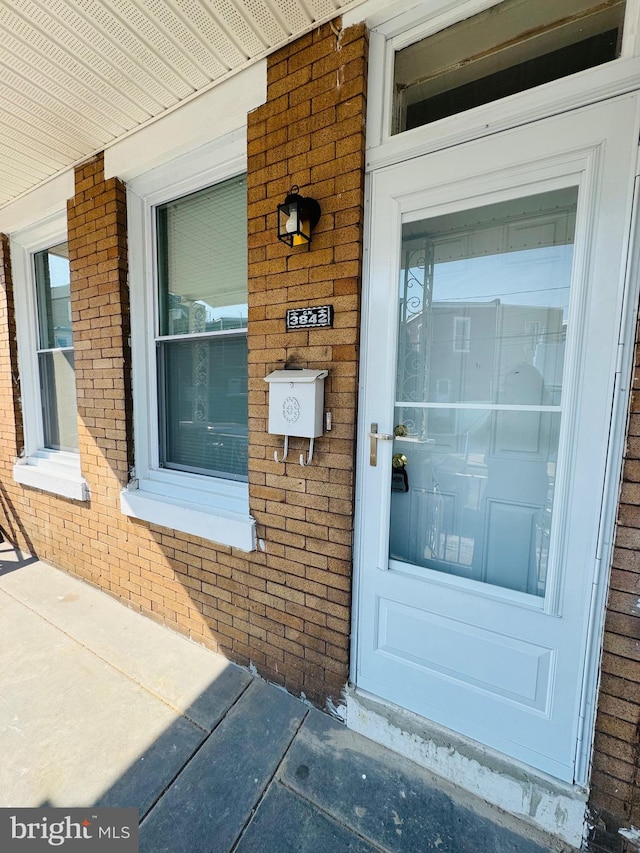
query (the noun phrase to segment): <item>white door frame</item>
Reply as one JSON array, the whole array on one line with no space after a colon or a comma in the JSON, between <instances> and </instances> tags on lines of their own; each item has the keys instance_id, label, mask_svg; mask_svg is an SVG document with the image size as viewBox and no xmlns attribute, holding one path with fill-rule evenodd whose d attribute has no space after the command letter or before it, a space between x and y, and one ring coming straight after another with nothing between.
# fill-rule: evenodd
<instances>
[{"instance_id":1,"label":"white door frame","mask_svg":"<svg viewBox=\"0 0 640 853\"><path fill-rule=\"evenodd\" d=\"M633 201L627 238L625 275L614 392L612 402L611 423L595 569L593 579L580 707L580 727L576 755L576 779L579 784L588 784L597 708L599 678L608 592L615 535L627 426L628 409L632 387L636 332L640 299L640 155L632 178L634 183Z\"/></svg>"}]
</instances>

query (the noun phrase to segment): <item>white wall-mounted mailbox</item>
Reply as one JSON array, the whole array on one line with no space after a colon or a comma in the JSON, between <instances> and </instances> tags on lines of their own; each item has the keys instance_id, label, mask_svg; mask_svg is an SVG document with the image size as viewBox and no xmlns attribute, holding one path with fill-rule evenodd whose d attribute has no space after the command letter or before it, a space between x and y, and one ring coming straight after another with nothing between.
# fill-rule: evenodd
<instances>
[{"instance_id":1,"label":"white wall-mounted mailbox","mask_svg":"<svg viewBox=\"0 0 640 853\"><path fill-rule=\"evenodd\" d=\"M271 372L265 379L269 386L269 416L268 429L269 433L285 436L284 455L280 460L276 451L274 455L276 461L285 461L288 450L288 438L292 436L310 438L309 454L306 462L301 454L300 464L310 464L313 454L313 439L323 434L324 381L328 374L328 370L294 369L282 369Z\"/></svg>"}]
</instances>

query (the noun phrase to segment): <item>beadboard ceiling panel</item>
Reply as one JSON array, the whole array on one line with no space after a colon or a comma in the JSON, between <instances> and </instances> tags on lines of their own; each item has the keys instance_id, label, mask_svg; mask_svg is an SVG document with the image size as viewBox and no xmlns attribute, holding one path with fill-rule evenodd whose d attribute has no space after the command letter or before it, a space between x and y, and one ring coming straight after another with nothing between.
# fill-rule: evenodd
<instances>
[{"instance_id":1,"label":"beadboard ceiling panel","mask_svg":"<svg viewBox=\"0 0 640 853\"><path fill-rule=\"evenodd\" d=\"M164 113L262 57L360 0L0 0L0 207Z\"/></svg>"}]
</instances>

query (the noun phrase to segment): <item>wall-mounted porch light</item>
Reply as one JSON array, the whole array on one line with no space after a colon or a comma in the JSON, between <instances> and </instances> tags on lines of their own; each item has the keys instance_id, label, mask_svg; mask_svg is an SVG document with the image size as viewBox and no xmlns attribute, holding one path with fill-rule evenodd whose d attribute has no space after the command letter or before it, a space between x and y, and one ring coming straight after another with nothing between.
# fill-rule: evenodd
<instances>
[{"instance_id":1,"label":"wall-mounted porch light","mask_svg":"<svg viewBox=\"0 0 640 853\"><path fill-rule=\"evenodd\" d=\"M298 195L299 186L294 185L282 204L278 204L278 238L292 247L306 244L311 242L311 234L321 215L321 209L319 204L315 199Z\"/></svg>"}]
</instances>

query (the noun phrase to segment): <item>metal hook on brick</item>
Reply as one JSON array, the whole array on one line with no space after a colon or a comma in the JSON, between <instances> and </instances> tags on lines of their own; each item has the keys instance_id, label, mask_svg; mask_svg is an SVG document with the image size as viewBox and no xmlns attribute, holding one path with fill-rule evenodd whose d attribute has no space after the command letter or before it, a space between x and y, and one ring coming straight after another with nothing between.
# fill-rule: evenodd
<instances>
[{"instance_id":1,"label":"metal hook on brick","mask_svg":"<svg viewBox=\"0 0 640 853\"><path fill-rule=\"evenodd\" d=\"M289 436L285 434L284 441L284 451L283 455L281 459L278 458L278 450L274 451L274 458L276 462L280 462L284 463L287 457L288 453Z\"/></svg>"},{"instance_id":2,"label":"metal hook on brick","mask_svg":"<svg viewBox=\"0 0 640 853\"><path fill-rule=\"evenodd\" d=\"M301 453L299 458L300 460L300 465L304 467L310 465L313 457L314 445L314 438L310 438L309 451L308 450L307 460L304 459L304 454Z\"/></svg>"}]
</instances>

